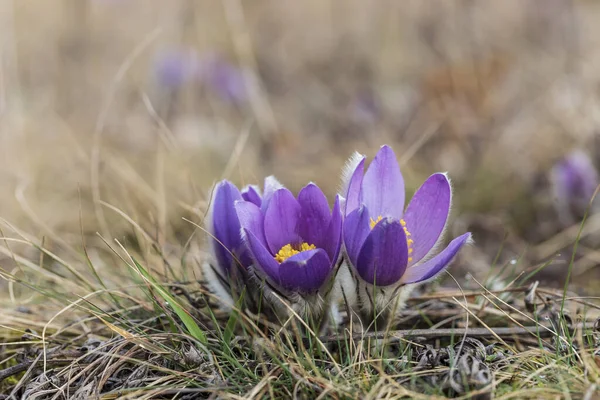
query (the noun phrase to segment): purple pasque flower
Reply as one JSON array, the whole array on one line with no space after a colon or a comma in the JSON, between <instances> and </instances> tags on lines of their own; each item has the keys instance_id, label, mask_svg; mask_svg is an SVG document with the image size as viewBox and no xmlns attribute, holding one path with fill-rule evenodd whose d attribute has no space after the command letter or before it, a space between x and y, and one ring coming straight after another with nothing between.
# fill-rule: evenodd
<instances>
[{"instance_id":1,"label":"purple pasque flower","mask_svg":"<svg viewBox=\"0 0 600 400\"><path fill-rule=\"evenodd\" d=\"M449 213L452 195L450 183L445 174L437 173L430 176L416 192L406 210L404 210L405 189L402 175L393 150L384 144L379 151L366 172L364 172L365 157L357 154L351 158L346 171L346 196L344 209L345 219L343 231L343 238L349 261L364 281L381 286L416 283L430 279L447 267L462 246L470 240L472 234L466 233L456 238L436 256L429 256L443 233Z\"/></svg>"},{"instance_id":2,"label":"purple pasque flower","mask_svg":"<svg viewBox=\"0 0 600 400\"><path fill-rule=\"evenodd\" d=\"M193 49L168 49L157 53L154 60L154 75L157 81L161 86L172 89L179 89L188 84L196 82L205 85L223 101L234 104L243 104L247 99L246 87L244 81L243 70L227 61L224 57L212 53L200 54Z\"/></svg>"},{"instance_id":3,"label":"purple pasque flower","mask_svg":"<svg viewBox=\"0 0 600 400\"><path fill-rule=\"evenodd\" d=\"M188 49L170 49L159 52L155 57L154 64L154 74L159 84L167 88L176 89L196 79L197 72L200 66L200 60L198 55L194 50Z\"/></svg>"},{"instance_id":4,"label":"purple pasque flower","mask_svg":"<svg viewBox=\"0 0 600 400\"><path fill-rule=\"evenodd\" d=\"M267 204L263 202L260 207L250 201L237 201L235 207L248 248L259 269L271 281L285 289L307 294L316 291L323 286L338 260L341 244L342 215L338 196L331 211L325 195L317 185L310 183L300 191L297 198L286 188L279 188L273 192Z\"/></svg>"},{"instance_id":5,"label":"purple pasque flower","mask_svg":"<svg viewBox=\"0 0 600 400\"><path fill-rule=\"evenodd\" d=\"M550 176L553 192L558 210L561 215L568 216L572 219L571 212L574 211L578 214L583 214L593 196L597 186L600 182L597 170L589 156L583 151L577 150L572 152L555 164L551 171Z\"/></svg>"},{"instance_id":6,"label":"purple pasque flower","mask_svg":"<svg viewBox=\"0 0 600 400\"><path fill-rule=\"evenodd\" d=\"M223 57L218 54L206 54L203 58L198 73L199 79L204 83L217 95L224 101L231 103L238 104L245 102L247 98L246 87L244 81L243 70L230 63Z\"/></svg>"},{"instance_id":7,"label":"purple pasque flower","mask_svg":"<svg viewBox=\"0 0 600 400\"><path fill-rule=\"evenodd\" d=\"M265 178L265 192L263 196L257 186L249 185L240 191L234 184L226 180L219 182L214 189L210 206L206 221L207 229L210 234L210 242L213 255L220 269L225 275L229 275L237 264L246 270L252 263L252 259L240 234L241 226L235 210L235 202L243 200L250 202L258 207L267 205L273 193L282 186L273 176Z\"/></svg>"}]
</instances>

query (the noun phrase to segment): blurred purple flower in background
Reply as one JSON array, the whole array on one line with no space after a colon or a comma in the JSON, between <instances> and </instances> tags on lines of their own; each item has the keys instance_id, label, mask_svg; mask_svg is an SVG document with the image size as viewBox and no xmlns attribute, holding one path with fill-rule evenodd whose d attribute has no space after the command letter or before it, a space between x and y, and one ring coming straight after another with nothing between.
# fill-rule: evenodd
<instances>
[{"instance_id":1,"label":"blurred purple flower in background","mask_svg":"<svg viewBox=\"0 0 600 400\"><path fill-rule=\"evenodd\" d=\"M325 284L338 260L341 244L341 232L342 218L339 197L336 198L332 212L323 191L311 182L299 192L297 200L288 189L280 188L274 191L266 205L263 201L260 207L252 201L236 201L235 208L249 249L256 264L269 280L285 289L307 294L315 292Z\"/></svg>"},{"instance_id":2,"label":"blurred purple flower in background","mask_svg":"<svg viewBox=\"0 0 600 400\"><path fill-rule=\"evenodd\" d=\"M155 58L154 63L154 73L157 80L160 85L171 89L177 89L197 79L197 76L200 65L200 61L197 53L192 50L166 50L158 53Z\"/></svg>"},{"instance_id":3,"label":"blurred purple flower in background","mask_svg":"<svg viewBox=\"0 0 600 400\"><path fill-rule=\"evenodd\" d=\"M581 150L577 150L572 152L555 164L550 173L550 178L552 186L555 203L559 216L564 223L573 223L575 217L582 217L586 210L599 182L598 172L589 156Z\"/></svg>"},{"instance_id":4,"label":"blurred purple flower in background","mask_svg":"<svg viewBox=\"0 0 600 400\"><path fill-rule=\"evenodd\" d=\"M203 57L198 73L201 81L205 84L224 101L237 104L245 102L247 97L242 71L237 67L228 62L221 56L215 54L211 54Z\"/></svg>"},{"instance_id":5,"label":"blurred purple flower in background","mask_svg":"<svg viewBox=\"0 0 600 400\"><path fill-rule=\"evenodd\" d=\"M362 279L369 284L384 286L416 283L430 279L446 268L464 244L470 240L472 234L466 233L454 239L447 247L434 257L430 255L444 231L451 204L451 186L446 175L439 173L431 175L417 191L405 212L404 207L405 190L403 178L393 150L387 146L382 146L365 174L364 171L365 157L357 154L348 163L346 187L347 191L344 210L346 217L343 230L343 237L349 261Z\"/></svg>"},{"instance_id":6,"label":"blurred purple flower in background","mask_svg":"<svg viewBox=\"0 0 600 400\"><path fill-rule=\"evenodd\" d=\"M361 90L356 96L350 104L350 116L358 123L368 125L376 123L381 116L381 106L377 98L373 92L369 90Z\"/></svg>"},{"instance_id":7,"label":"blurred purple flower in background","mask_svg":"<svg viewBox=\"0 0 600 400\"><path fill-rule=\"evenodd\" d=\"M207 53L201 56L193 49L187 50L166 50L158 53L155 58L154 65L154 74L159 84L164 87L172 89L179 89L186 85L194 82L204 85L224 102L239 104L245 102L247 98L243 75L241 70L227 61L219 54Z\"/></svg>"}]
</instances>

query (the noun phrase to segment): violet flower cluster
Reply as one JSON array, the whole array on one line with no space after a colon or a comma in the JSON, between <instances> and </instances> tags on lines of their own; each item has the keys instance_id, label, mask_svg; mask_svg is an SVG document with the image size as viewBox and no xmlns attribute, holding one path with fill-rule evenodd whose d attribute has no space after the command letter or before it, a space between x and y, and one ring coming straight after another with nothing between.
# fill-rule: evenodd
<instances>
[{"instance_id":1,"label":"violet flower cluster","mask_svg":"<svg viewBox=\"0 0 600 400\"><path fill-rule=\"evenodd\" d=\"M310 183L300 190L296 196L272 177L266 178L263 193L255 186L248 186L241 190L227 180L217 184L213 192L207 227L209 232L215 272L226 282L234 281L237 286L259 287L280 294L287 298L328 298L340 267L345 262L360 285L385 289L394 289L432 279L445 269L463 246L470 241L471 233L466 233L452 240L449 245L438 253L434 254L447 222L452 196L451 186L446 174L432 174L416 192L405 211L404 206L405 191L403 178L393 150L383 145L365 173L365 156L356 155L348 162L344 193L336 196L331 207L325 195L317 185Z\"/></svg>"}]
</instances>

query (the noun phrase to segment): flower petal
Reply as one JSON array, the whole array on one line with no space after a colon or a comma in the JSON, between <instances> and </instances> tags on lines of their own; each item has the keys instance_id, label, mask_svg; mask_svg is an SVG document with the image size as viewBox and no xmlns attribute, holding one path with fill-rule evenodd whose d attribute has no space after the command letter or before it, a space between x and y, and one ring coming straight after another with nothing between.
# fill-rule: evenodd
<instances>
[{"instance_id":1,"label":"flower petal","mask_svg":"<svg viewBox=\"0 0 600 400\"><path fill-rule=\"evenodd\" d=\"M279 273L280 283L283 287L304 292L311 292L317 290L323 285L330 273L332 268L331 261L323 249L314 249L296 254L285 261L281 264Z\"/></svg>"},{"instance_id":2,"label":"flower petal","mask_svg":"<svg viewBox=\"0 0 600 400\"><path fill-rule=\"evenodd\" d=\"M358 273L366 282L380 286L387 286L398 282L404 273L406 269L408 261L408 248L404 229L400 222L391 218L387 218L376 224L365 241L359 253L356 268Z\"/></svg>"},{"instance_id":3,"label":"flower petal","mask_svg":"<svg viewBox=\"0 0 600 400\"><path fill-rule=\"evenodd\" d=\"M328 227L331 219L331 215L327 199L319 187L312 182L299 191L298 197L298 202L301 208L301 214L298 227L300 235L303 241L321 248Z\"/></svg>"},{"instance_id":4,"label":"flower petal","mask_svg":"<svg viewBox=\"0 0 600 400\"><path fill-rule=\"evenodd\" d=\"M407 284L415 283L424 281L434 277L440 272L447 267L463 245L470 241L471 237L471 233L466 233L454 239L444 250L434 257L423 263L409 267L405 273L401 280L402 283Z\"/></svg>"},{"instance_id":5,"label":"flower petal","mask_svg":"<svg viewBox=\"0 0 600 400\"><path fill-rule=\"evenodd\" d=\"M301 243L301 238L298 232L298 225L301 212L300 205L293 195L288 189L283 188L276 191L272 196L268 207L265 213L264 226L265 237L269 248L272 254L276 254L282 247L288 244L297 244Z\"/></svg>"},{"instance_id":6,"label":"flower petal","mask_svg":"<svg viewBox=\"0 0 600 400\"><path fill-rule=\"evenodd\" d=\"M342 217L340 199L339 194L335 199L330 222L322 245L317 247L323 247L334 264L338 258L342 241Z\"/></svg>"},{"instance_id":7,"label":"flower petal","mask_svg":"<svg viewBox=\"0 0 600 400\"><path fill-rule=\"evenodd\" d=\"M269 176L265 178L264 185L264 189L261 207L262 213L266 212L271 199L274 193L278 190L284 187L274 176Z\"/></svg>"},{"instance_id":8,"label":"flower petal","mask_svg":"<svg viewBox=\"0 0 600 400\"><path fill-rule=\"evenodd\" d=\"M348 256L352 265L356 266L358 255L366 239L370 232L370 220L369 213L366 207L362 206L350 213L346 218L343 224L343 238Z\"/></svg>"},{"instance_id":9,"label":"flower petal","mask_svg":"<svg viewBox=\"0 0 600 400\"><path fill-rule=\"evenodd\" d=\"M405 190L403 178L393 150L389 146L383 145L370 165L366 173L362 182L361 199L362 203L366 205L371 215L375 217L379 216L399 219L403 216Z\"/></svg>"},{"instance_id":10,"label":"flower petal","mask_svg":"<svg viewBox=\"0 0 600 400\"><path fill-rule=\"evenodd\" d=\"M259 188L257 186L253 185L248 185L241 191L241 195L244 200L252 203L260 207L262 201Z\"/></svg>"},{"instance_id":11,"label":"flower petal","mask_svg":"<svg viewBox=\"0 0 600 400\"><path fill-rule=\"evenodd\" d=\"M271 278L274 282L279 282L279 264L270 253L268 250L252 232L246 229L243 230L246 241L251 254L259 268Z\"/></svg>"},{"instance_id":12,"label":"flower petal","mask_svg":"<svg viewBox=\"0 0 600 400\"><path fill-rule=\"evenodd\" d=\"M214 195L211 203L210 220L209 230L213 236L211 240L217 262L227 273L234 263L235 257L245 266L249 265L250 261L245 251L240 232L240 224L234 209L234 203L241 199L241 194L235 185L228 181L223 180L214 188Z\"/></svg>"},{"instance_id":13,"label":"flower petal","mask_svg":"<svg viewBox=\"0 0 600 400\"><path fill-rule=\"evenodd\" d=\"M346 167L349 170L344 172L344 175L348 175L348 180L345 184L346 191L343 194L345 197L344 215L347 215L351 212L359 207L360 203L360 194L364 173L365 157L357 153L356 153L349 161Z\"/></svg>"},{"instance_id":14,"label":"flower petal","mask_svg":"<svg viewBox=\"0 0 600 400\"><path fill-rule=\"evenodd\" d=\"M267 247L267 245L264 233L264 217L258 206L248 201L239 200L235 202L235 211L239 220L242 229L248 230L253 233L263 246Z\"/></svg>"},{"instance_id":15,"label":"flower petal","mask_svg":"<svg viewBox=\"0 0 600 400\"><path fill-rule=\"evenodd\" d=\"M434 246L440 237L446 224L450 208L451 200L451 188L449 180L444 174L436 173L429 177L416 192L407 208L404 218L408 230L411 234L411 238L414 240L412 256L413 260L412 264L415 264L425 257Z\"/></svg>"}]
</instances>

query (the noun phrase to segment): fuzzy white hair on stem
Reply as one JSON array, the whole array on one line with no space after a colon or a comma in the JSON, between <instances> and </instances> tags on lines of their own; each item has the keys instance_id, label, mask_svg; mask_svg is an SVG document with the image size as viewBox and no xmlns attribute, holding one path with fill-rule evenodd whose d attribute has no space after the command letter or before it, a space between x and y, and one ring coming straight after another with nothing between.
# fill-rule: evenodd
<instances>
[{"instance_id":1,"label":"fuzzy white hair on stem","mask_svg":"<svg viewBox=\"0 0 600 400\"><path fill-rule=\"evenodd\" d=\"M350 180L359 163L365 158L365 156L355 151L346 162L344 166L342 171L341 178L340 190L339 192L342 197L346 197Z\"/></svg>"},{"instance_id":2,"label":"fuzzy white hair on stem","mask_svg":"<svg viewBox=\"0 0 600 400\"><path fill-rule=\"evenodd\" d=\"M264 195L265 195L269 192L273 192L279 189L284 188L284 186L274 175L270 175L265 178L264 189Z\"/></svg>"},{"instance_id":3,"label":"fuzzy white hair on stem","mask_svg":"<svg viewBox=\"0 0 600 400\"><path fill-rule=\"evenodd\" d=\"M206 259L201 265L205 284L212 294L219 299L221 308L226 311L231 311L234 306L234 301L229 289L222 284L224 278L219 275L210 259Z\"/></svg>"}]
</instances>

